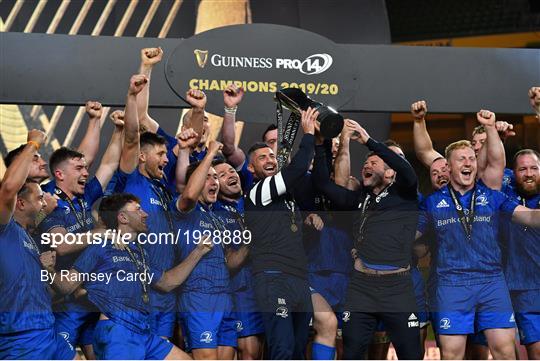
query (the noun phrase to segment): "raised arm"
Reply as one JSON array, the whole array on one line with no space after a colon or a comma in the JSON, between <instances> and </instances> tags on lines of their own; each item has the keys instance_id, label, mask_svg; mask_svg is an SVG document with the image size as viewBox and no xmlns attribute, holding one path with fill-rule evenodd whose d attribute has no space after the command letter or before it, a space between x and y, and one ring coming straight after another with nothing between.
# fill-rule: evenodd
<instances>
[{"instance_id":1,"label":"raised arm","mask_svg":"<svg viewBox=\"0 0 540 361\"><path fill-rule=\"evenodd\" d=\"M418 159L425 167L429 168L435 159L442 158L441 154L434 150L432 142L426 127L425 115L427 114L427 103L423 100L415 102L411 106L411 113L414 119L413 130L413 139L415 152Z\"/></svg>"},{"instance_id":2,"label":"raised arm","mask_svg":"<svg viewBox=\"0 0 540 361\"><path fill-rule=\"evenodd\" d=\"M149 98L149 91L150 83L145 86L137 98L137 104L138 118L140 123L144 128L147 131L154 133L158 132L159 124L152 118L151 118L148 112ZM163 50L159 47L157 48L147 48L141 49L141 61L139 70L139 74L145 75L149 82L150 82L153 66L160 62L163 56Z\"/></svg>"},{"instance_id":3,"label":"raised arm","mask_svg":"<svg viewBox=\"0 0 540 361\"><path fill-rule=\"evenodd\" d=\"M327 165L327 153L324 145L317 145L315 148L315 155L312 174L313 183L317 189L330 199L333 204L340 208L347 209L353 209L357 204L358 193L347 189L332 182L330 178L330 174Z\"/></svg>"},{"instance_id":4,"label":"raised arm","mask_svg":"<svg viewBox=\"0 0 540 361\"><path fill-rule=\"evenodd\" d=\"M493 189L500 190L502 185L502 181L505 165L505 155L504 146L499 137L495 124L495 114L487 110L482 110L477 113L477 120L484 126L487 136L485 145L484 145L487 163L485 168L480 176L485 185Z\"/></svg>"},{"instance_id":5,"label":"raised arm","mask_svg":"<svg viewBox=\"0 0 540 361\"><path fill-rule=\"evenodd\" d=\"M80 279L80 277L78 277L79 273L76 269L72 268L68 271L66 271L70 274L61 277L55 270L56 258L56 251L49 251L43 252L40 256L40 261L42 265L43 269L47 271L49 275L49 279L53 281L51 285L53 289L59 293L66 295L70 294L76 290L82 283L82 281L76 281Z\"/></svg>"},{"instance_id":6,"label":"raised arm","mask_svg":"<svg viewBox=\"0 0 540 361\"><path fill-rule=\"evenodd\" d=\"M127 173L131 173L138 167L140 149L139 130L139 123L137 109L137 96L147 84L148 81L145 75L140 74L138 75L133 75L130 80L130 84L127 95L124 119L124 139L120 162L120 171Z\"/></svg>"},{"instance_id":7,"label":"raised arm","mask_svg":"<svg viewBox=\"0 0 540 361\"><path fill-rule=\"evenodd\" d=\"M199 135L199 139L203 135L204 123L204 111L207 101L206 94L202 91L195 89L191 89L186 92L186 100L191 106L191 114L188 122L183 124L183 128L191 128Z\"/></svg>"},{"instance_id":8,"label":"raised arm","mask_svg":"<svg viewBox=\"0 0 540 361\"><path fill-rule=\"evenodd\" d=\"M193 129L189 128L184 130L179 134L177 135L177 139L179 147L178 156L175 171L175 176L176 188L178 193L183 193L185 186L185 181L187 169L190 163L189 156L192 148L196 146L199 138L198 134L193 130Z\"/></svg>"},{"instance_id":9,"label":"raised arm","mask_svg":"<svg viewBox=\"0 0 540 361\"><path fill-rule=\"evenodd\" d=\"M344 127L340 135L340 139L339 143L338 152L334 164L335 183L340 186L346 187L349 181L350 173L350 140L353 134L354 134L354 130L352 122L357 123L352 120L346 118L345 122Z\"/></svg>"},{"instance_id":10,"label":"raised arm","mask_svg":"<svg viewBox=\"0 0 540 361\"><path fill-rule=\"evenodd\" d=\"M88 101L86 104L86 112L89 117L88 126L85 134L77 150L78 151L85 155L85 159L89 167L92 165L99 150L101 125L102 108L102 104L96 101Z\"/></svg>"},{"instance_id":11,"label":"raised arm","mask_svg":"<svg viewBox=\"0 0 540 361\"><path fill-rule=\"evenodd\" d=\"M241 101L244 94L244 89L236 87L234 84L227 87L223 93L225 108L221 132L223 147L223 154L235 169L239 167L245 162L245 155L243 151L235 145L235 129L236 113L238 105Z\"/></svg>"},{"instance_id":12,"label":"raised arm","mask_svg":"<svg viewBox=\"0 0 540 361\"><path fill-rule=\"evenodd\" d=\"M9 223L15 209L17 194L26 181L34 158L38 156L37 152L45 140L45 133L34 129L28 132L27 139L27 143L23 150L13 161L7 169L0 185L0 224L4 225Z\"/></svg>"},{"instance_id":13,"label":"raised arm","mask_svg":"<svg viewBox=\"0 0 540 361\"><path fill-rule=\"evenodd\" d=\"M99 181L104 192L113 175L119 166L122 151L123 127L124 123L122 119L123 117L121 113L111 114L111 116L114 126L113 134L112 134L110 142L103 156L99 167L96 172L96 177ZM121 112L120 110L115 112Z\"/></svg>"},{"instance_id":14,"label":"raised arm","mask_svg":"<svg viewBox=\"0 0 540 361\"><path fill-rule=\"evenodd\" d=\"M187 183L182 194L178 199L177 204L177 209L182 212L188 212L194 208L203 189L208 175L208 171L212 164L213 159L222 148L222 144L215 141L211 141L208 148L207 154L194 171Z\"/></svg>"},{"instance_id":15,"label":"raised arm","mask_svg":"<svg viewBox=\"0 0 540 361\"><path fill-rule=\"evenodd\" d=\"M206 236L197 246L182 262L173 268L163 273L163 275L159 281L154 285L154 287L164 292L169 292L182 284L188 277L202 257L212 249L213 245L212 241Z\"/></svg>"},{"instance_id":16,"label":"raised arm","mask_svg":"<svg viewBox=\"0 0 540 361\"><path fill-rule=\"evenodd\" d=\"M537 134L537 144L540 144L540 87L536 86L538 87L534 87L530 88L528 94L530 103L534 111L535 111L539 126L536 128L538 129Z\"/></svg>"}]
</instances>

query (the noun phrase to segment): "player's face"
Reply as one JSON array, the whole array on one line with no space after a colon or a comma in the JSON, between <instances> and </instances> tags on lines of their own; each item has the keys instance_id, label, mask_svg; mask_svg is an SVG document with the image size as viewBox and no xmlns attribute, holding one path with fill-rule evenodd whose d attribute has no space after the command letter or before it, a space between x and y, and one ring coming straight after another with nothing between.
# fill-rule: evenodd
<instances>
[{"instance_id":1,"label":"player's face","mask_svg":"<svg viewBox=\"0 0 540 361\"><path fill-rule=\"evenodd\" d=\"M514 172L518 189L526 195L534 195L540 193L540 160L534 154L523 154L516 159L516 163L514 168Z\"/></svg>"},{"instance_id":2,"label":"player's face","mask_svg":"<svg viewBox=\"0 0 540 361\"><path fill-rule=\"evenodd\" d=\"M17 201L23 206L22 210L27 217L31 218L35 218L38 214L46 205L46 203L43 197L43 193L40 187L37 183L27 184L28 189L25 193L20 196L20 200Z\"/></svg>"},{"instance_id":3,"label":"player's face","mask_svg":"<svg viewBox=\"0 0 540 361\"><path fill-rule=\"evenodd\" d=\"M475 153L473 149L468 147L456 149L451 153L449 161L450 179L452 183L458 186L466 188L471 187L475 181L477 170L477 162Z\"/></svg>"},{"instance_id":4,"label":"player's face","mask_svg":"<svg viewBox=\"0 0 540 361\"><path fill-rule=\"evenodd\" d=\"M373 188L379 186L383 183L384 179L385 171L384 162L379 156L373 155L367 158L363 166L362 173L363 186Z\"/></svg>"},{"instance_id":5,"label":"player's face","mask_svg":"<svg viewBox=\"0 0 540 361\"><path fill-rule=\"evenodd\" d=\"M338 137L332 139L332 146L331 150L332 154L332 158L334 159L338 156L337 155L339 148L340 141Z\"/></svg>"},{"instance_id":6,"label":"player's face","mask_svg":"<svg viewBox=\"0 0 540 361\"><path fill-rule=\"evenodd\" d=\"M33 158L31 166L29 172L28 178L34 181L40 182L50 177L47 168L47 162L42 158L40 154L36 154Z\"/></svg>"},{"instance_id":7,"label":"player's face","mask_svg":"<svg viewBox=\"0 0 540 361\"><path fill-rule=\"evenodd\" d=\"M278 133L277 129L273 129L275 130L268 131L265 135L265 139L264 140L267 145L271 148L274 154L278 153L277 152L277 147Z\"/></svg>"},{"instance_id":8,"label":"player's face","mask_svg":"<svg viewBox=\"0 0 540 361\"><path fill-rule=\"evenodd\" d=\"M129 202L124 206L123 213L127 220L127 224L132 231L138 233L143 233L147 231L147 227L146 222L148 215L141 207L138 202Z\"/></svg>"},{"instance_id":9,"label":"player's face","mask_svg":"<svg viewBox=\"0 0 540 361\"><path fill-rule=\"evenodd\" d=\"M237 198L241 195L242 191L239 174L236 171L230 164L226 163L222 163L215 166L214 168L217 174L219 183L219 193L229 198Z\"/></svg>"},{"instance_id":10,"label":"player's face","mask_svg":"<svg viewBox=\"0 0 540 361\"><path fill-rule=\"evenodd\" d=\"M145 163L145 169L148 174L151 178L158 179L162 179L164 175L164 169L168 162L167 153L167 149L165 145L147 145L141 150L144 155Z\"/></svg>"},{"instance_id":11,"label":"player's face","mask_svg":"<svg viewBox=\"0 0 540 361\"><path fill-rule=\"evenodd\" d=\"M67 190L75 195L80 195L84 194L84 190L89 176L87 163L84 158L73 158L64 162L55 172L63 181L63 185Z\"/></svg>"},{"instance_id":12,"label":"player's face","mask_svg":"<svg viewBox=\"0 0 540 361\"><path fill-rule=\"evenodd\" d=\"M256 178L261 179L271 176L275 175L277 172L278 163L274 153L272 149L268 147L266 147L255 150L251 156L250 163L248 169L254 174Z\"/></svg>"},{"instance_id":13,"label":"player's face","mask_svg":"<svg viewBox=\"0 0 540 361\"><path fill-rule=\"evenodd\" d=\"M487 138L487 134L485 132L483 133L478 133L473 136L471 143L473 147L475 154L478 155L478 153L484 144Z\"/></svg>"},{"instance_id":14,"label":"player's face","mask_svg":"<svg viewBox=\"0 0 540 361\"><path fill-rule=\"evenodd\" d=\"M446 159L438 159L431 165L430 170L430 176L432 188L435 190L438 190L445 186L449 181L450 176L448 168L448 164Z\"/></svg>"},{"instance_id":15,"label":"player's face","mask_svg":"<svg viewBox=\"0 0 540 361\"><path fill-rule=\"evenodd\" d=\"M207 204L215 203L217 201L217 197L220 189L220 184L218 180L218 176L215 169L212 166L208 171L204 187L199 200Z\"/></svg>"}]
</instances>

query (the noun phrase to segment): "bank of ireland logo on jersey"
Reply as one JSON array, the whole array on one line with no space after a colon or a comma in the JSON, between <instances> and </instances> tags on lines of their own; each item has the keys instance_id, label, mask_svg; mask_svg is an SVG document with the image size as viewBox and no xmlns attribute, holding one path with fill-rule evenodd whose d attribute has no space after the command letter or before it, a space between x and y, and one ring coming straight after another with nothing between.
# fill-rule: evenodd
<instances>
[{"instance_id":1,"label":"bank of ireland logo on jersey","mask_svg":"<svg viewBox=\"0 0 540 361\"><path fill-rule=\"evenodd\" d=\"M212 336L212 332L208 331L204 331L206 332L201 333L200 340L200 342L209 343L211 343L213 341Z\"/></svg>"},{"instance_id":2,"label":"bank of ireland logo on jersey","mask_svg":"<svg viewBox=\"0 0 540 361\"><path fill-rule=\"evenodd\" d=\"M450 319L446 318L442 318L440 321L440 328L445 330L451 328L451 324Z\"/></svg>"},{"instance_id":3,"label":"bank of ireland logo on jersey","mask_svg":"<svg viewBox=\"0 0 540 361\"><path fill-rule=\"evenodd\" d=\"M207 62L208 58L208 50L203 50L195 49L194 52L195 57L198 65L200 68L204 68Z\"/></svg>"}]
</instances>

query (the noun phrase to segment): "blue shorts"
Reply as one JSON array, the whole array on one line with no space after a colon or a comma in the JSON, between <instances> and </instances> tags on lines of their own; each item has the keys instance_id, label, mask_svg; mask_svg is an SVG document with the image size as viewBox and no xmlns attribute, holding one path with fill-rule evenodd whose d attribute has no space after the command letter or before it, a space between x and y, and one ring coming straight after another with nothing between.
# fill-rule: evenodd
<instances>
[{"instance_id":1,"label":"blue shorts","mask_svg":"<svg viewBox=\"0 0 540 361\"><path fill-rule=\"evenodd\" d=\"M32 330L0 335L0 359L32 359L36 360L47 359L72 360L76 353L73 346L63 337L55 332L53 327L48 329Z\"/></svg>"},{"instance_id":2,"label":"blue shorts","mask_svg":"<svg viewBox=\"0 0 540 361\"><path fill-rule=\"evenodd\" d=\"M164 337L171 338L173 335L174 329L176 322L176 312L166 312L152 311L150 317L150 328L152 333L159 336Z\"/></svg>"},{"instance_id":3,"label":"blue shorts","mask_svg":"<svg viewBox=\"0 0 540 361\"><path fill-rule=\"evenodd\" d=\"M540 290L528 290L524 291L511 291L511 297L515 312L517 326L518 326L521 344L526 345L540 341Z\"/></svg>"},{"instance_id":4,"label":"blue shorts","mask_svg":"<svg viewBox=\"0 0 540 361\"><path fill-rule=\"evenodd\" d=\"M264 327L261 315L258 311L257 313L258 308L256 304L255 296L253 291L250 289L245 291L241 291L233 293L232 297L234 305L234 317L236 320L236 327L237 337L241 338L264 333Z\"/></svg>"},{"instance_id":5,"label":"blue shorts","mask_svg":"<svg viewBox=\"0 0 540 361\"><path fill-rule=\"evenodd\" d=\"M308 279L310 286L326 300L330 306L335 306L343 303L345 298L349 281L349 276L343 273L329 272L312 272L308 274Z\"/></svg>"},{"instance_id":6,"label":"blue shorts","mask_svg":"<svg viewBox=\"0 0 540 361\"><path fill-rule=\"evenodd\" d=\"M207 348L214 349L220 346L226 346L237 347L237 342L236 319L232 310L233 306L231 297L227 294L208 294L191 292L181 293L179 300L180 317L185 344L187 350Z\"/></svg>"},{"instance_id":7,"label":"blue shorts","mask_svg":"<svg viewBox=\"0 0 540 361\"><path fill-rule=\"evenodd\" d=\"M504 279L497 279L492 281L477 285L455 286L438 286L431 299L433 325L436 333L444 335L461 334L472 334L486 329L501 328L512 328L516 326L511 302L508 289Z\"/></svg>"},{"instance_id":8,"label":"blue shorts","mask_svg":"<svg viewBox=\"0 0 540 361\"><path fill-rule=\"evenodd\" d=\"M109 320L99 320L95 328L94 337L94 349L97 359L116 359L125 360L164 359L172 350L173 344L166 340L150 332L144 333L138 333L131 330L119 323Z\"/></svg>"},{"instance_id":9,"label":"blue shorts","mask_svg":"<svg viewBox=\"0 0 540 361\"><path fill-rule=\"evenodd\" d=\"M95 326L99 318L100 312L63 311L61 312L55 312L55 330L73 345L75 346L80 345L89 345L93 344L93 335Z\"/></svg>"}]
</instances>

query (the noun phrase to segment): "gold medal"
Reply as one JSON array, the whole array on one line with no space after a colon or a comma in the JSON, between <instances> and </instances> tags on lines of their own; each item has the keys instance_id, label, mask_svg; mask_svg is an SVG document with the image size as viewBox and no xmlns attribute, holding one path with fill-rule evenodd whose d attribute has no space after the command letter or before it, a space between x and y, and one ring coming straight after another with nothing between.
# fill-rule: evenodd
<instances>
[{"instance_id":1,"label":"gold medal","mask_svg":"<svg viewBox=\"0 0 540 361\"><path fill-rule=\"evenodd\" d=\"M142 298L144 304L148 304L149 302L149 298L148 293L143 293Z\"/></svg>"},{"instance_id":2,"label":"gold medal","mask_svg":"<svg viewBox=\"0 0 540 361\"><path fill-rule=\"evenodd\" d=\"M293 232L297 232L298 230L298 226L294 223L292 223L290 227L291 231Z\"/></svg>"}]
</instances>

